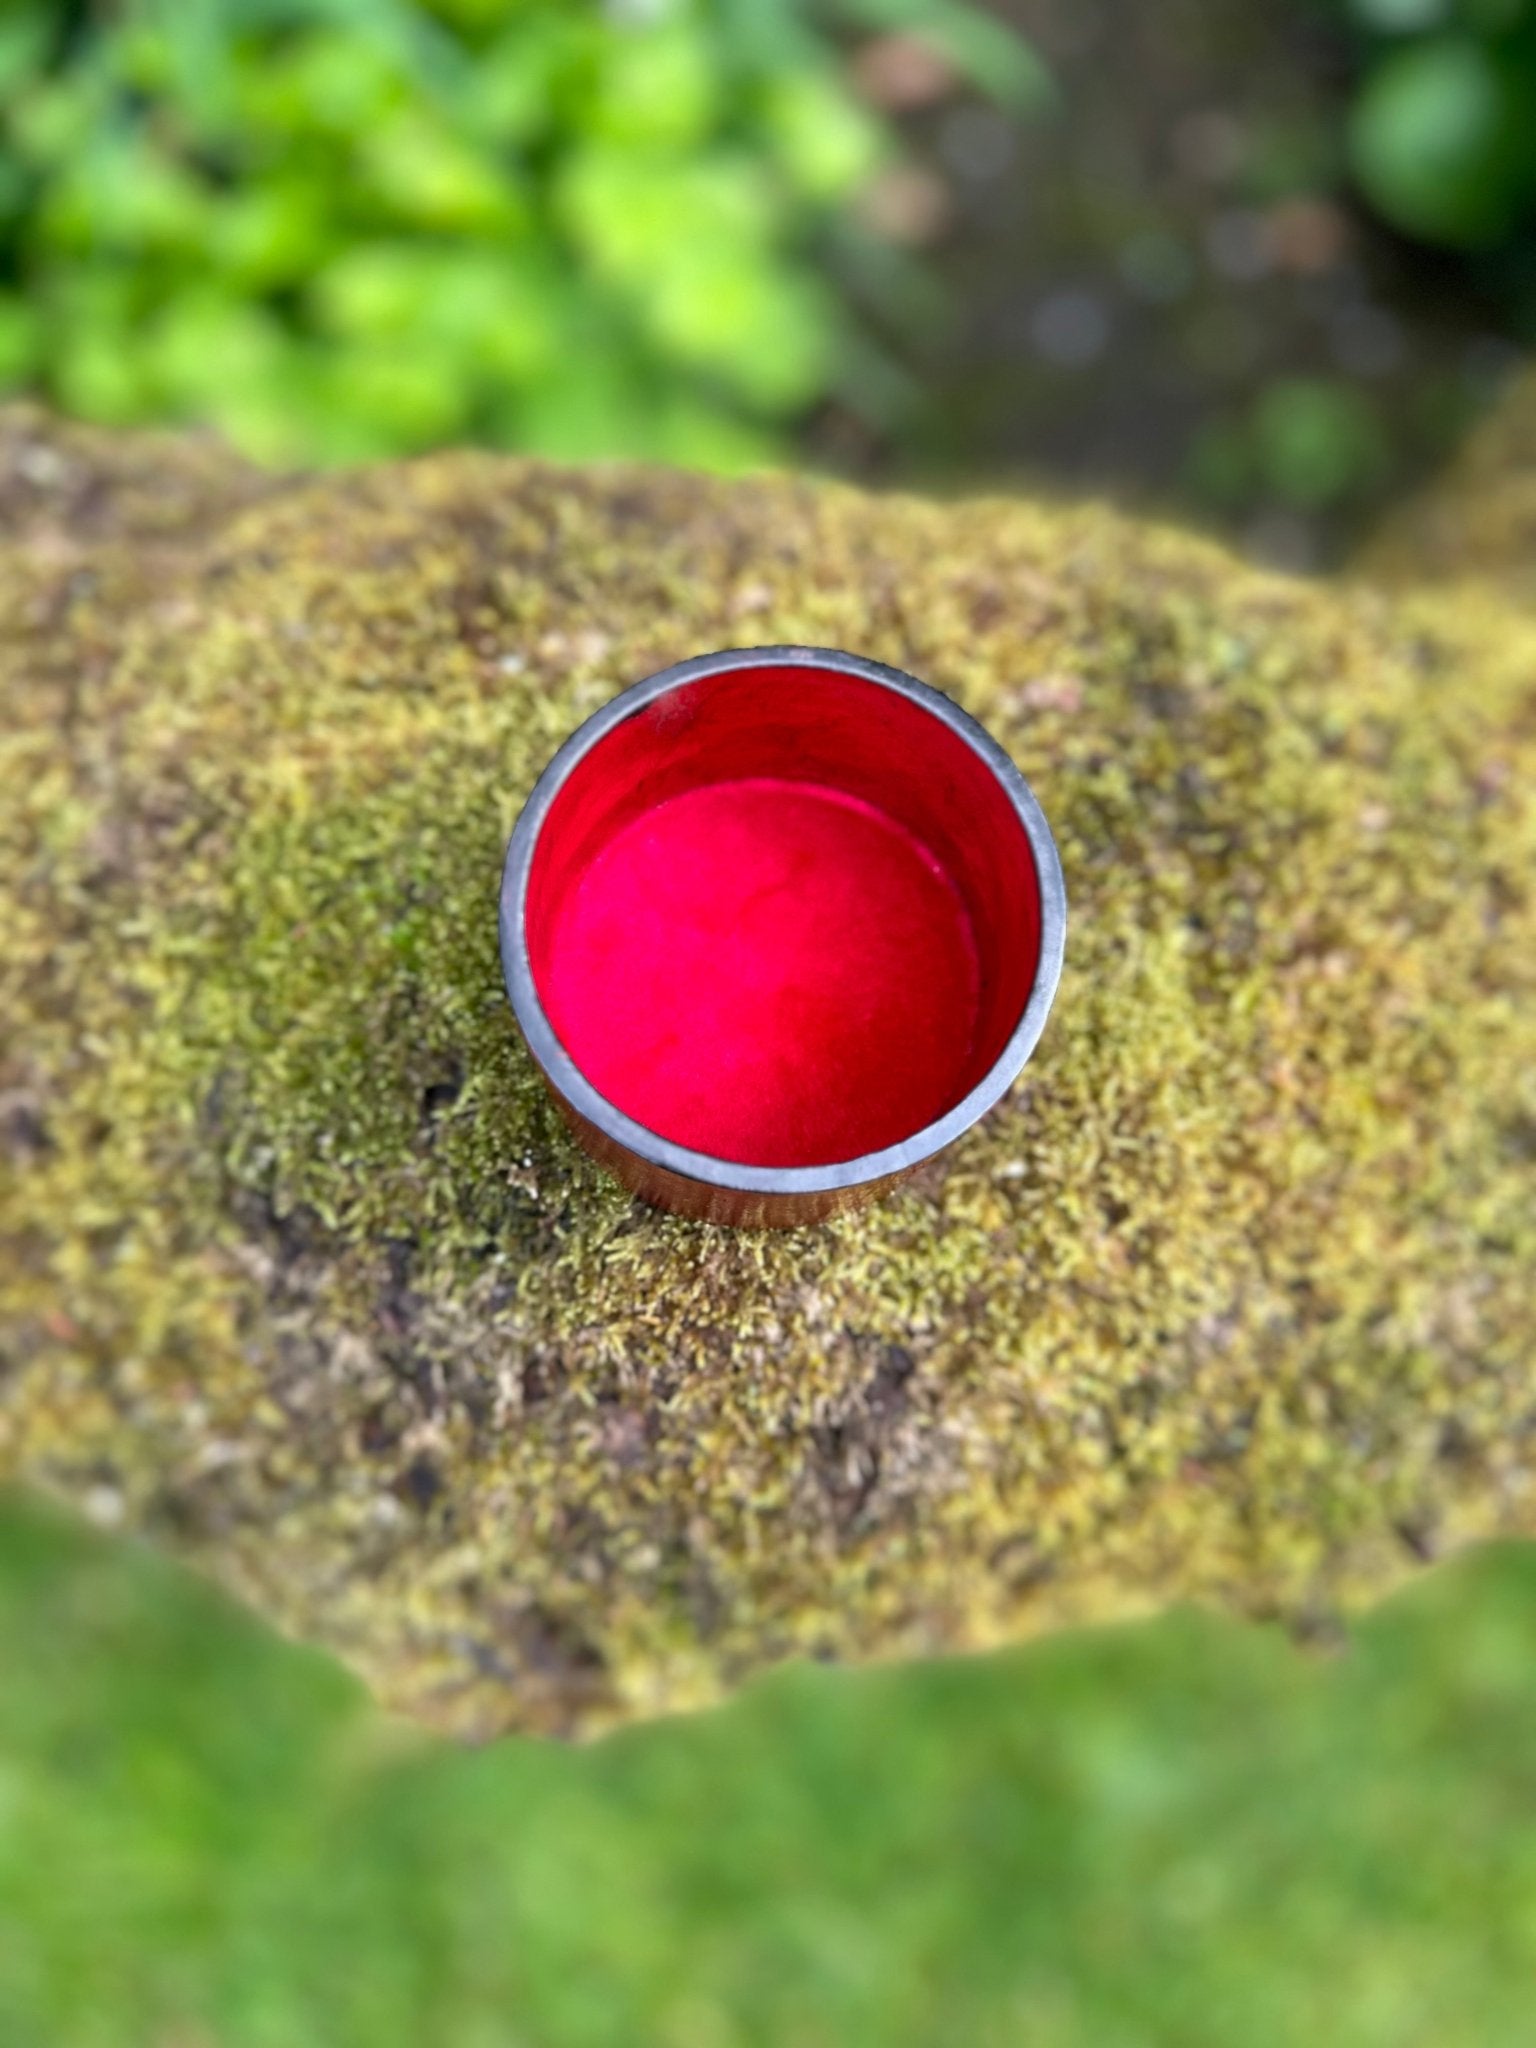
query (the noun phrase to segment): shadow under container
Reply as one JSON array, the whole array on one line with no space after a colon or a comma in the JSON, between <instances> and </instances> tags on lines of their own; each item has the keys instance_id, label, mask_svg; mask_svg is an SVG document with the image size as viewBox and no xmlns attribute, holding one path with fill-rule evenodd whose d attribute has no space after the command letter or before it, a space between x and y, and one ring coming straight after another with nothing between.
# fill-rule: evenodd
<instances>
[{"instance_id":1,"label":"shadow under container","mask_svg":"<svg viewBox=\"0 0 1536 2048\"><path fill-rule=\"evenodd\" d=\"M955 1140L1003 1096L1035 1048L1060 976L1067 914L1060 861L1040 805L1003 749L949 698L898 670L837 650L782 645L700 655L634 684L585 721L559 749L528 798L508 846L499 910L506 991L531 1052L578 1140L630 1190L662 1208L723 1225L787 1227L812 1223L881 1195Z\"/></svg>"}]
</instances>

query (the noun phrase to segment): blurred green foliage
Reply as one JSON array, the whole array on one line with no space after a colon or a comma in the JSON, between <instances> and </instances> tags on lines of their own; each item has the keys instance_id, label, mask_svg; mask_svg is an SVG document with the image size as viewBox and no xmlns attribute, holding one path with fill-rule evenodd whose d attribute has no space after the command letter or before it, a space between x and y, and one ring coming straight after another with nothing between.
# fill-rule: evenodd
<instances>
[{"instance_id":1,"label":"blurred green foliage","mask_svg":"<svg viewBox=\"0 0 1536 2048\"><path fill-rule=\"evenodd\" d=\"M1349 143L1354 173L1366 197L1392 225L1429 242L1469 250L1489 249L1536 225L1536 0L1340 0L1362 45L1365 71L1350 118Z\"/></svg>"},{"instance_id":2,"label":"blurred green foliage","mask_svg":"<svg viewBox=\"0 0 1536 2048\"><path fill-rule=\"evenodd\" d=\"M206 420L259 460L349 461L465 439L574 457L635 455L730 467L770 455L782 426L833 392L868 407L890 383L831 278L830 241L854 235L847 202L894 151L891 135L846 86L832 32L840 25L921 26L957 67L1002 95L1025 96L1039 84L1024 46L961 0L649 0L131 0L107 7L47 0L0 0L0 388L38 387L67 410L99 421Z\"/></svg>"},{"instance_id":3,"label":"blurred green foliage","mask_svg":"<svg viewBox=\"0 0 1536 2048\"><path fill-rule=\"evenodd\" d=\"M1258 503L1277 505L1300 514L1316 513L1377 487L1391 469L1391 451L1386 431L1370 395L1342 376L1284 376L1264 382L1243 412L1211 421L1195 439L1187 468L1189 484L1209 506L1234 513Z\"/></svg>"},{"instance_id":4,"label":"blurred green foliage","mask_svg":"<svg viewBox=\"0 0 1536 2048\"><path fill-rule=\"evenodd\" d=\"M1340 1655L1308 1657L1275 1631L1178 1611L1147 1625L1078 1632L999 1656L866 1671L789 1667L717 1712L632 1730L582 1751L511 1739L477 1753L451 1750L386 1723L333 1664L279 1641L181 1571L14 1498L0 1501L0 2041L17 2048L967 2048L1527 2048L1536 1950L1536 1546L1509 1546L1457 1561L1368 1619Z\"/></svg>"}]
</instances>

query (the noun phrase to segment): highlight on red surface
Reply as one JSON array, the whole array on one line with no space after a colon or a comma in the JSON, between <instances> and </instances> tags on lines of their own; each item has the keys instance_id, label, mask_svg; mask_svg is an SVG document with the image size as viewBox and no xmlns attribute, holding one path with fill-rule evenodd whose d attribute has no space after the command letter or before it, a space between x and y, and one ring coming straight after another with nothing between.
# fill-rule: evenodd
<instances>
[{"instance_id":1,"label":"highlight on red surface","mask_svg":"<svg viewBox=\"0 0 1536 2048\"><path fill-rule=\"evenodd\" d=\"M998 1063L1017 1031L1042 966L1042 879L1018 801L944 699L948 720L929 710L921 685L888 688L874 665L803 650L768 650L686 678L613 723L568 768L543 813L527 870L521 937L538 1004L568 1060L603 1101L671 1144L750 1168L824 1168L899 1146L955 1110Z\"/></svg>"}]
</instances>

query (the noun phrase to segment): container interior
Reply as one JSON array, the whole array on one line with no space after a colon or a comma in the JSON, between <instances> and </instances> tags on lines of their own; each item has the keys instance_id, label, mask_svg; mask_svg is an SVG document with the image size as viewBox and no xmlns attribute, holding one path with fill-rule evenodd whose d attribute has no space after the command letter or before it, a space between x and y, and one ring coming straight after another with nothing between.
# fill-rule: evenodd
<instances>
[{"instance_id":1,"label":"container interior","mask_svg":"<svg viewBox=\"0 0 1536 2048\"><path fill-rule=\"evenodd\" d=\"M911 1136L958 1104L1001 1055L1034 986L1040 943L1040 888L1028 837L1004 790L970 745L924 707L880 684L830 668L765 664L697 678L642 707L601 739L573 768L544 819L530 870L524 919L532 973L546 1017L574 1063L608 1101L660 1136L724 1160L760 1166L812 1166L858 1158Z\"/></svg>"}]
</instances>

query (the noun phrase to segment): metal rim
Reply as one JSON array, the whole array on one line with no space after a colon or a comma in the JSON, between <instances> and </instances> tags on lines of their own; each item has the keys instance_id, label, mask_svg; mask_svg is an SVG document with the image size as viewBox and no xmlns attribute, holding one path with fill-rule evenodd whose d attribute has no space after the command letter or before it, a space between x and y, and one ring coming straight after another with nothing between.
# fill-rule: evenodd
<instances>
[{"instance_id":1,"label":"metal rim","mask_svg":"<svg viewBox=\"0 0 1536 2048\"><path fill-rule=\"evenodd\" d=\"M942 692L893 667L834 649L780 645L724 650L683 660L634 683L590 716L564 741L539 777L514 827L506 856L500 894L500 947L505 986L513 1011L535 1058L564 1097L591 1122L643 1160L709 1186L763 1194L813 1194L848 1188L909 1169L944 1149L993 1107L1017 1078L1041 1035L1061 974L1066 932L1066 894L1059 856L1043 811L1019 768L984 728ZM1040 894L1040 943L1034 983L1014 1031L986 1074L955 1107L895 1145L848 1160L815 1166L763 1167L736 1162L680 1145L628 1116L593 1086L562 1046L540 1002L527 945L524 908L532 862L545 818L575 765L621 723L656 699L699 678L764 665L833 669L902 695L940 720L987 765L1013 804L1033 855Z\"/></svg>"}]
</instances>

